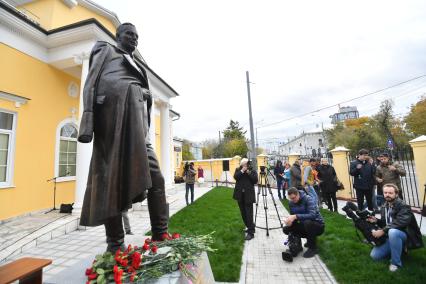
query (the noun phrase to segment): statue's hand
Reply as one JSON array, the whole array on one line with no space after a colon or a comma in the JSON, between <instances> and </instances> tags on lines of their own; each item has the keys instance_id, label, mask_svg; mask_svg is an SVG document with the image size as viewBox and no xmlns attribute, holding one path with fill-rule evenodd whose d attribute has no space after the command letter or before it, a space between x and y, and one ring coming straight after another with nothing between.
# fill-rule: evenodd
<instances>
[{"instance_id":1,"label":"statue's hand","mask_svg":"<svg viewBox=\"0 0 426 284\"><path fill-rule=\"evenodd\" d=\"M143 93L144 97L147 96L152 96L152 94L150 90L148 89L143 89Z\"/></svg>"}]
</instances>

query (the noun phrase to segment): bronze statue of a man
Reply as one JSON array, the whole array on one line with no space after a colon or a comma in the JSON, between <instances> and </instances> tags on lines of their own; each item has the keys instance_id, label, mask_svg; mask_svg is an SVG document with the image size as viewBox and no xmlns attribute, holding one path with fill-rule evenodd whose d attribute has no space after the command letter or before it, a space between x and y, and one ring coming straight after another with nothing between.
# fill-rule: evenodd
<instances>
[{"instance_id":1,"label":"bronze statue of a man","mask_svg":"<svg viewBox=\"0 0 426 284\"><path fill-rule=\"evenodd\" d=\"M167 232L168 218L168 208L166 203L164 179L161 173L157 159L149 140L150 113L152 104L151 94L149 90L147 74L143 67L133 55L138 43L138 34L133 24L125 23L118 27L116 35L117 41L117 47L105 42L97 42L90 55L89 72L85 83L83 95L84 103L84 110L80 126L78 141L84 143L89 143L94 136L93 150L88 179L83 205L80 224L86 226L105 225L108 246L107 250L113 252L124 245L124 234L122 222L122 211L131 208L132 203L139 202L147 198L153 237L157 240L161 239L161 235Z\"/></svg>"}]
</instances>

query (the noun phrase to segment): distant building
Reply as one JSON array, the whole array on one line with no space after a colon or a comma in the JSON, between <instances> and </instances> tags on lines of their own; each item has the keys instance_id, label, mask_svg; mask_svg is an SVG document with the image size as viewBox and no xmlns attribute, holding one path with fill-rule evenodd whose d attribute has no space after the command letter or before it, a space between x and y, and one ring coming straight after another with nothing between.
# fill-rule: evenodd
<instances>
[{"instance_id":1,"label":"distant building","mask_svg":"<svg viewBox=\"0 0 426 284\"><path fill-rule=\"evenodd\" d=\"M325 136L323 132L304 132L298 136L279 146L279 155L283 155L285 156L291 153L297 153L301 155L312 155L318 157L322 157L326 150L326 145Z\"/></svg>"},{"instance_id":2,"label":"distant building","mask_svg":"<svg viewBox=\"0 0 426 284\"><path fill-rule=\"evenodd\" d=\"M181 138L174 137L173 140L173 160L174 176L176 176L180 174L183 170L182 168L181 170L182 159L182 155L183 139L179 139Z\"/></svg>"},{"instance_id":3,"label":"distant building","mask_svg":"<svg viewBox=\"0 0 426 284\"><path fill-rule=\"evenodd\" d=\"M332 125L333 124L337 124L339 122L341 122L350 119L354 119L359 118L359 113L356 106L348 106L346 107L339 107L339 112L334 114L330 116Z\"/></svg>"},{"instance_id":4,"label":"distant building","mask_svg":"<svg viewBox=\"0 0 426 284\"><path fill-rule=\"evenodd\" d=\"M203 159L202 154L202 146L198 144L194 143L193 142L190 146L190 151L192 154L194 158L194 160L201 160Z\"/></svg>"}]
</instances>

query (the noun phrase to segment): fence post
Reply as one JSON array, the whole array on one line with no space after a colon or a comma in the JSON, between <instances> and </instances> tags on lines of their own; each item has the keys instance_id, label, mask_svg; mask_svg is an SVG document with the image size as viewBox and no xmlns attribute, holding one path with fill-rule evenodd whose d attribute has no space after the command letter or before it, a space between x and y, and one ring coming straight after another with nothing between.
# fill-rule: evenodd
<instances>
[{"instance_id":1,"label":"fence post","mask_svg":"<svg viewBox=\"0 0 426 284\"><path fill-rule=\"evenodd\" d=\"M288 154L288 162L290 165L291 167L294 163L294 162L300 158L300 154L298 153L292 153Z\"/></svg>"},{"instance_id":2,"label":"fence post","mask_svg":"<svg viewBox=\"0 0 426 284\"><path fill-rule=\"evenodd\" d=\"M334 149L330 151L333 156L333 166L335 169L338 179L342 182L344 186L344 190L338 191L336 196L347 199L351 199L352 195L351 194L352 182L349 173L349 159L348 155L350 150L342 146L339 146Z\"/></svg>"},{"instance_id":3,"label":"fence post","mask_svg":"<svg viewBox=\"0 0 426 284\"><path fill-rule=\"evenodd\" d=\"M420 205L421 209L422 209L425 192L426 176L426 134L416 138L410 141L409 142L413 150L415 167L415 173L417 177L419 192L419 197Z\"/></svg>"}]
</instances>

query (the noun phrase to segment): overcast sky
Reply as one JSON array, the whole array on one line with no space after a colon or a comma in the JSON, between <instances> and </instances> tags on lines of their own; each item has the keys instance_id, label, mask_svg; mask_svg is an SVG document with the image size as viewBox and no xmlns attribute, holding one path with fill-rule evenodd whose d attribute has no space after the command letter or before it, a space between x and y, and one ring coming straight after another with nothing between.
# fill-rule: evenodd
<instances>
[{"instance_id":1,"label":"overcast sky","mask_svg":"<svg viewBox=\"0 0 426 284\"><path fill-rule=\"evenodd\" d=\"M150 67L174 88L181 95L172 101L173 109L181 114L181 119L174 123L174 135L194 141L218 137L218 131L225 129L231 119L237 120L249 131L247 93L245 71L250 72L253 115L260 145L276 140L283 141L304 131L309 131L330 125L330 115L338 111L335 107L266 127L261 127L366 94L426 74L426 1L358 1L246 1L226 0L203 1L175 0L168 1L94 0L99 4L116 13L121 21L136 24L140 37L138 48ZM381 101L386 98L394 98L396 115L403 115L426 91L426 77L419 79L381 93L343 104L357 106L361 116L376 113Z\"/></svg>"}]
</instances>

